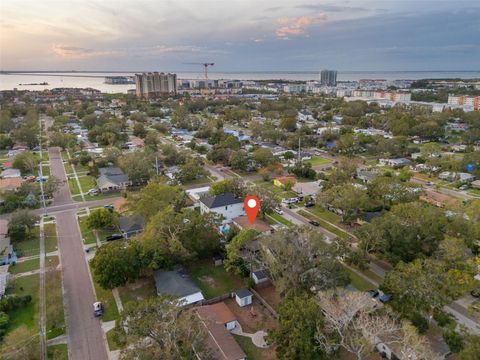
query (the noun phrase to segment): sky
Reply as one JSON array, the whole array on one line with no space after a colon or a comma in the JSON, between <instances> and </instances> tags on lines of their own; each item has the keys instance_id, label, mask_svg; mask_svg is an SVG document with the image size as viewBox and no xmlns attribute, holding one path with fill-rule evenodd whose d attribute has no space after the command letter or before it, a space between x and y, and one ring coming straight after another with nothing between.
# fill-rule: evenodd
<instances>
[{"instance_id":1,"label":"sky","mask_svg":"<svg viewBox=\"0 0 480 360\"><path fill-rule=\"evenodd\" d=\"M111 71L177 71L196 70L197 65L185 64L191 62L215 62L214 71L316 71L325 68L347 71L417 71L440 70L480 70L480 0L352 0L348 1L306 0L118 0L0 0L0 70L88 70Z\"/></svg>"}]
</instances>

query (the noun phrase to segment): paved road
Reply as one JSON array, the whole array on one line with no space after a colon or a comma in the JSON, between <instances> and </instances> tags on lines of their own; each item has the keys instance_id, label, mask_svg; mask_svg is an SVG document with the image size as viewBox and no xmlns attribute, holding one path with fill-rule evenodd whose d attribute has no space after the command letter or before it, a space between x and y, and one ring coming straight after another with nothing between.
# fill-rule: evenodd
<instances>
[{"instance_id":1,"label":"paved road","mask_svg":"<svg viewBox=\"0 0 480 360\"><path fill-rule=\"evenodd\" d=\"M68 210L64 209L56 213L56 218L58 238L58 245L62 263L62 273L65 293L64 297L66 312L67 332L69 347L70 360L104 360L108 359L103 332L101 328L101 321L93 316L93 304L95 300L95 296L89 272L76 216L76 207ZM59 148L49 148L51 174L61 180L66 180ZM54 206L68 208L72 201L66 181L55 195Z\"/></svg>"}]
</instances>

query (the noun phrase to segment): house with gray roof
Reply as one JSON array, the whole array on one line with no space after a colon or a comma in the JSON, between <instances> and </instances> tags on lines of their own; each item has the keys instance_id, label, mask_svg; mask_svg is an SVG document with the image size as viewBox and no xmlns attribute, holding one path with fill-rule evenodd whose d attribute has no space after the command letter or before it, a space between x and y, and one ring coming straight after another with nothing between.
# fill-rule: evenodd
<instances>
[{"instance_id":1,"label":"house with gray roof","mask_svg":"<svg viewBox=\"0 0 480 360\"><path fill-rule=\"evenodd\" d=\"M119 191L124 189L132 184L127 174L123 173L123 171L117 167L107 167L99 169L100 176L96 179L97 188L103 193Z\"/></svg>"},{"instance_id":2,"label":"house with gray roof","mask_svg":"<svg viewBox=\"0 0 480 360\"><path fill-rule=\"evenodd\" d=\"M154 271L154 277L158 296L159 295L164 294L172 296L180 301L184 305L195 304L205 299L201 291L193 281L188 273L181 269L171 271L159 270Z\"/></svg>"},{"instance_id":3,"label":"house with gray roof","mask_svg":"<svg viewBox=\"0 0 480 360\"><path fill-rule=\"evenodd\" d=\"M201 214L213 212L221 216L223 220L223 224L232 222L234 218L245 215L245 212L243 204L244 200L235 196L233 193L228 192L222 194L208 197L200 198L200 208Z\"/></svg>"},{"instance_id":4,"label":"house with gray roof","mask_svg":"<svg viewBox=\"0 0 480 360\"><path fill-rule=\"evenodd\" d=\"M120 232L121 232L125 239L130 238L142 232L144 225L144 220L142 216L138 215L134 215L130 216L123 216L118 219Z\"/></svg>"}]
</instances>

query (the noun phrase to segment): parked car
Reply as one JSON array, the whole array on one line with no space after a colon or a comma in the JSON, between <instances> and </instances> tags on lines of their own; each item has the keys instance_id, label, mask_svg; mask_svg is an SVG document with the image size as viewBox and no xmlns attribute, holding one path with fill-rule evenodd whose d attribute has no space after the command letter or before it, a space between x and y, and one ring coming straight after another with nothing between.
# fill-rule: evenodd
<instances>
[{"instance_id":1,"label":"parked car","mask_svg":"<svg viewBox=\"0 0 480 360\"><path fill-rule=\"evenodd\" d=\"M382 293L378 298L379 301L383 303L384 303L388 302L392 300L392 295L387 295L389 294Z\"/></svg>"},{"instance_id":2,"label":"parked car","mask_svg":"<svg viewBox=\"0 0 480 360\"><path fill-rule=\"evenodd\" d=\"M99 194L99 191L97 189L91 188L93 189L89 189L87 193L90 195L95 196Z\"/></svg>"},{"instance_id":3,"label":"parked car","mask_svg":"<svg viewBox=\"0 0 480 360\"><path fill-rule=\"evenodd\" d=\"M47 181L49 177L47 176L40 176L36 178L36 182L45 182Z\"/></svg>"},{"instance_id":4,"label":"parked car","mask_svg":"<svg viewBox=\"0 0 480 360\"><path fill-rule=\"evenodd\" d=\"M96 302L93 304L94 312L94 316L97 317L102 316L103 314L103 304L100 302Z\"/></svg>"},{"instance_id":5,"label":"parked car","mask_svg":"<svg viewBox=\"0 0 480 360\"><path fill-rule=\"evenodd\" d=\"M110 204L102 206L106 209L113 210L114 210L114 206Z\"/></svg>"},{"instance_id":6,"label":"parked car","mask_svg":"<svg viewBox=\"0 0 480 360\"><path fill-rule=\"evenodd\" d=\"M277 214L282 215L284 214L283 210L279 207L276 207L274 210Z\"/></svg>"},{"instance_id":7,"label":"parked car","mask_svg":"<svg viewBox=\"0 0 480 360\"><path fill-rule=\"evenodd\" d=\"M380 294L379 290L373 289L372 290L368 290L367 293L370 297L375 298L377 298Z\"/></svg>"},{"instance_id":8,"label":"parked car","mask_svg":"<svg viewBox=\"0 0 480 360\"><path fill-rule=\"evenodd\" d=\"M111 234L113 235L106 236L105 239L107 241L111 241L123 239L125 237L121 234Z\"/></svg>"},{"instance_id":9,"label":"parked car","mask_svg":"<svg viewBox=\"0 0 480 360\"><path fill-rule=\"evenodd\" d=\"M314 220L311 220L308 222L312 225L317 227L321 225L316 221Z\"/></svg>"},{"instance_id":10,"label":"parked car","mask_svg":"<svg viewBox=\"0 0 480 360\"><path fill-rule=\"evenodd\" d=\"M313 202L309 202L305 204L306 209L307 208L316 206L315 205L315 203Z\"/></svg>"},{"instance_id":11,"label":"parked car","mask_svg":"<svg viewBox=\"0 0 480 360\"><path fill-rule=\"evenodd\" d=\"M477 289L474 289L470 292L473 297L480 298L480 288L475 288Z\"/></svg>"}]
</instances>

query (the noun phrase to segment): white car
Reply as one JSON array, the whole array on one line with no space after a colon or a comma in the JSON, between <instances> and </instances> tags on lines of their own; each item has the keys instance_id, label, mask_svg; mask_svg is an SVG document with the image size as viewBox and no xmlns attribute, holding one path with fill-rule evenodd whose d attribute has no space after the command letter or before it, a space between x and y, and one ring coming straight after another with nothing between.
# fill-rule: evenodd
<instances>
[{"instance_id":1,"label":"white car","mask_svg":"<svg viewBox=\"0 0 480 360\"><path fill-rule=\"evenodd\" d=\"M284 214L284 211L279 207L275 208L274 210L277 214L282 215Z\"/></svg>"},{"instance_id":2,"label":"white car","mask_svg":"<svg viewBox=\"0 0 480 360\"><path fill-rule=\"evenodd\" d=\"M101 302L96 302L93 304L94 312L94 316L97 317L102 316L103 314L103 306Z\"/></svg>"},{"instance_id":3,"label":"white car","mask_svg":"<svg viewBox=\"0 0 480 360\"><path fill-rule=\"evenodd\" d=\"M88 194L93 196L98 195L98 191L99 190L95 189L91 188L93 189L89 189L87 193L88 193Z\"/></svg>"}]
</instances>

